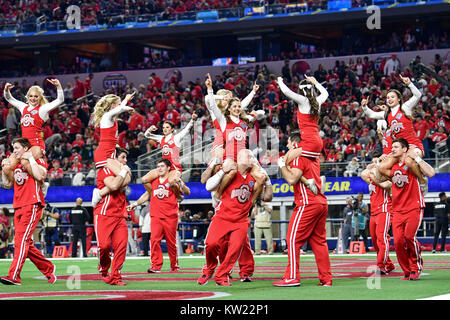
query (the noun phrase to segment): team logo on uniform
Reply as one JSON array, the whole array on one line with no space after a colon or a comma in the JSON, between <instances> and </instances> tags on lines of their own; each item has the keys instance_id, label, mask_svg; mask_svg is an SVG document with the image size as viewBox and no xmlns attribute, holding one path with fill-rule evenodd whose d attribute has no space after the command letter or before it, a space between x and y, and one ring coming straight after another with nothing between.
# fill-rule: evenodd
<instances>
[{"instance_id":1,"label":"team logo on uniform","mask_svg":"<svg viewBox=\"0 0 450 320\"><path fill-rule=\"evenodd\" d=\"M159 199L163 199L165 197L169 198L169 190L166 189L164 185L158 185L158 187L157 189L153 191L153 195Z\"/></svg>"},{"instance_id":2,"label":"team logo on uniform","mask_svg":"<svg viewBox=\"0 0 450 320\"><path fill-rule=\"evenodd\" d=\"M400 120L402 118L402 114L400 113L396 115L396 119Z\"/></svg>"},{"instance_id":3,"label":"team logo on uniform","mask_svg":"<svg viewBox=\"0 0 450 320\"><path fill-rule=\"evenodd\" d=\"M250 198L251 194L250 187L247 185L242 185L239 189L235 189L233 190L231 195L231 199L237 198L237 200L241 203L246 203Z\"/></svg>"},{"instance_id":4,"label":"team logo on uniform","mask_svg":"<svg viewBox=\"0 0 450 320\"><path fill-rule=\"evenodd\" d=\"M22 170L21 168L18 168L14 170L14 178L17 184L19 185L23 185L28 178L28 174L27 172Z\"/></svg>"},{"instance_id":5,"label":"team logo on uniform","mask_svg":"<svg viewBox=\"0 0 450 320\"><path fill-rule=\"evenodd\" d=\"M382 143L383 148L386 148L388 145L388 143L386 139L384 139L383 138Z\"/></svg>"},{"instance_id":6,"label":"team logo on uniform","mask_svg":"<svg viewBox=\"0 0 450 320\"><path fill-rule=\"evenodd\" d=\"M162 154L165 156L169 156L172 152L172 147L171 149L168 145L164 145L162 148Z\"/></svg>"},{"instance_id":7,"label":"team logo on uniform","mask_svg":"<svg viewBox=\"0 0 450 320\"><path fill-rule=\"evenodd\" d=\"M228 140L232 140L233 138L237 141L242 141L246 139L246 135L244 131L241 127L236 127L232 130L228 130Z\"/></svg>"},{"instance_id":8,"label":"team logo on uniform","mask_svg":"<svg viewBox=\"0 0 450 320\"><path fill-rule=\"evenodd\" d=\"M27 127L31 125L34 125L34 118L29 114L25 114L21 119L21 124L25 127Z\"/></svg>"},{"instance_id":9,"label":"team logo on uniform","mask_svg":"<svg viewBox=\"0 0 450 320\"><path fill-rule=\"evenodd\" d=\"M38 112L38 110L32 110L31 113L32 115L36 115Z\"/></svg>"},{"instance_id":10,"label":"team logo on uniform","mask_svg":"<svg viewBox=\"0 0 450 320\"><path fill-rule=\"evenodd\" d=\"M403 129L404 129L403 123L400 122L394 119L391 123L391 129L393 133L398 133Z\"/></svg>"},{"instance_id":11,"label":"team logo on uniform","mask_svg":"<svg viewBox=\"0 0 450 320\"><path fill-rule=\"evenodd\" d=\"M246 123L242 122L241 121L240 126L244 129L248 128L247 127Z\"/></svg>"},{"instance_id":12,"label":"team logo on uniform","mask_svg":"<svg viewBox=\"0 0 450 320\"><path fill-rule=\"evenodd\" d=\"M392 180L392 181L397 187L402 188L407 182L409 185L409 180L407 175L404 175L402 171L400 170L396 170L393 175Z\"/></svg>"}]
</instances>

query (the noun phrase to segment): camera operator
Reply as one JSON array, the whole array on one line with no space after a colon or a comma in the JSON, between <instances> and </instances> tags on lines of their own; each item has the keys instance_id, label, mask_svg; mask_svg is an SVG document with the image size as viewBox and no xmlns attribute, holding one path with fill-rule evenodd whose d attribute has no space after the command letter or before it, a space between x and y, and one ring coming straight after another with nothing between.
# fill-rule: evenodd
<instances>
[{"instance_id":1,"label":"camera operator","mask_svg":"<svg viewBox=\"0 0 450 320\"><path fill-rule=\"evenodd\" d=\"M350 241L354 237L352 225L353 207L353 200L351 197L347 197L346 200L346 206L344 209L344 222L342 230L343 248L344 253L348 253Z\"/></svg>"},{"instance_id":2,"label":"camera operator","mask_svg":"<svg viewBox=\"0 0 450 320\"><path fill-rule=\"evenodd\" d=\"M45 235L46 251L47 257L51 257L53 252L52 242L54 242L56 246L60 245L59 231L58 227L60 215L60 210L56 208L51 206L47 201L46 205L43 210L42 219L44 225Z\"/></svg>"},{"instance_id":3,"label":"camera operator","mask_svg":"<svg viewBox=\"0 0 450 320\"><path fill-rule=\"evenodd\" d=\"M367 234L366 229L368 218L368 212L369 212L367 203L363 202L363 194L358 192L357 198L352 197L352 227L354 236L353 239L355 241L359 241L361 235L362 236L364 243L366 251L367 252L369 251L368 244Z\"/></svg>"}]
</instances>

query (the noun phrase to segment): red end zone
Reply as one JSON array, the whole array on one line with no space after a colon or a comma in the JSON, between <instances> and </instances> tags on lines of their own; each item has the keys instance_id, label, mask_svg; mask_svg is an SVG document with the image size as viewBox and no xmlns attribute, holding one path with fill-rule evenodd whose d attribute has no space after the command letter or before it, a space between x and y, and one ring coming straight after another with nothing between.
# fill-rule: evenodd
<instances>
[{"instance_id":1,"label":"red end zone","mask_svg":"<svg viewBox=\"0 0 450 320\"><path fill-rule=\"evenodd\" d=\"M47 297L51 299L58 297L80 296L80 300L180 300L193 299L197 300L202 299L215 298L227 295L229 295L224 293L185 291L174 291L142 290L100 290L78 291L43 292L31 292L9 293L0 293L0 300L22 299L38 297L42 299ZM90 297L92 296L98 296L96 297Z\"/></svg>"}]
</instances>

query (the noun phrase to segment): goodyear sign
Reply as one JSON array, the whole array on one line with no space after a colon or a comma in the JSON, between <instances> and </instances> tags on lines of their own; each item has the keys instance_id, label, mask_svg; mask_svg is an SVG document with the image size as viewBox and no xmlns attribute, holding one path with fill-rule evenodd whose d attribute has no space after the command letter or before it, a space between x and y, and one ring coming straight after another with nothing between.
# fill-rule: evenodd
<instances>
[{"instance_id":1,"label":"goodyear sign","mask_svg":"<svg viewBox=\"0 0 450 320\"><path fill-rule=\"evenodd\" d=\"M348 194L352 194L360 192L364 193L368 193L368 186L361 178L357 177L351 177L349 178L328 178L325 184L325 195L333 195ZM288 197L294 195L294 190L293 186L289 185L285 180L280 179L278 180L272 180L273 189L274 197Z\"/></svg>"}]
</instances>

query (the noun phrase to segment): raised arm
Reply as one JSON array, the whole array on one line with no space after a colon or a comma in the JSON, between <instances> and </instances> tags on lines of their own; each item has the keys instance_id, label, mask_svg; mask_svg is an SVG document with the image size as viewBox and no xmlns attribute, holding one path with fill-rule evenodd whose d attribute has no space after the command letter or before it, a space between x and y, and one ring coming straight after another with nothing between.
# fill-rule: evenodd
<instances>
[{"instance_id":1,"label":"raised arm","mask_svg":"<svg viewBox=\"0 0 450 320\"><path fill-rule=\"evenodd\" d=\"M305 75L305 79L312 83L318 90L320 93L320 94L316 99L320 107L325 101L326 101L329 95L329 94L325 88L313 77L309 77Z\"/></svg>"},{"instance_id":2,"label":"raised arm","mask_svg":"<svg viewBox=\"0 0 450 320\"><path fill-rule=\"evenodd\" d=\"M226 119L218 107L215 100L214 92L212 86L212 82L209 72L207 75L207 79L205 82L205 84L207 88L207 97L205 98L205 102L207 98L209 103L205 103L207 107L213 121L214 121L216 118L223 132L225 130L226 124Z\"/></svg>"},{"instance_id":3,"label":"raised arm","mask_svg":"<svg viewBox=\"0 0 450 320\"><path fill-rule=\"evenodd\" d=\"M278 166L280 167L282 174L283 178L285 179L288 184L293 185L299 182L299 181L303 175L303 173L300 169L294 168L289 168L285 163L283 157L278 158Z\"/></svg>"},{"instance_id":4,"label":"raised arm","mask_svg":"<svg viewBox=\"0 0 450 320\"><path fill-rule=\"evenodd\" d=\"M412 110L414 107L419 101L422 95L420 91L411 81L408 77L403 77L399 75L403 82L408 86L411 91L413 95L410 99L403 103L402 108L407 115L412 115Z\"/></svg>"},{"instance_id":5,"label":"raised arm","mask_svg":"<svg viewBox=\"0 0 450 320\"><path fill-rule=\"evenodd\" d=\"M7 101L9 103L13 106L17 108L22 114L23 112L23 111L27 105L27 104L14 98L9 91L15 86L9 83L6 83L4 90L4 97Z\"/></svg>"},{"instance_id":6,"label":"raised arm","mask_svg":"<svg viewBox=\"0 0 450 320\"><path fill-rule=\"evenodd\" d=\"M62 87L58 79L48 79L49 82L56 86L57 90L57 98L51 102L44 105L40 107L39 112L40 117L45 121L47 121L49 112L61 105L64 101L64 92Z\"/></svg>"},{"instance_id":7,"label":"raised arm","mask_svg":"<svg viewBox=\"0 0 450 320\"><path fill-rule=\"evenodd\" d=\"M259 88L259 87L260 86L255 83L252 90L241 102L241 108L245 111L247 111L247 108L251 102Z\"/></svg>"},{"instance_id":8,"label":"raised arm","mask_svg":"<svg viewBox=\"0 0 450 320\"><path fill-rule=\"evenodd\" d=\"M181 146L181 141L188 133L189 135L190 130L197 119L198 117L195 112L192 115L192 117L188 124L179 132L174 136L174 140L176 145L179 147Z\"/></svg>"},{"instance_id":9,"label":"raised arm","mask_svg":"<svg viewBox=\"0 0 450 320\"><path fill-rule=\"evenodd\" d=\"M133 110L133 108L127 106L128 102L131 100L135 93L134 91L132 94L127 94L127 95L120 105L104 114L100 122L100 127L103 128L108 128L114 125L114 120L117 115L124 112Z\"/></svg>"},{"instance_id":10,"label":"raised arm","mask_svg":"<svg viewBox=\"0 0 450 320\"><path fill-rule=\"evenodd\" d=\"M290 99L294 101L298 104L301 105L306 104L307 101L308 103L308 99L305 97L299 94L295 93L291 90L284 84L283 79L282 77L278 77L277 80L277 82L280 88L284 95L285 95Z\"/></svg>"}]
</instances>

